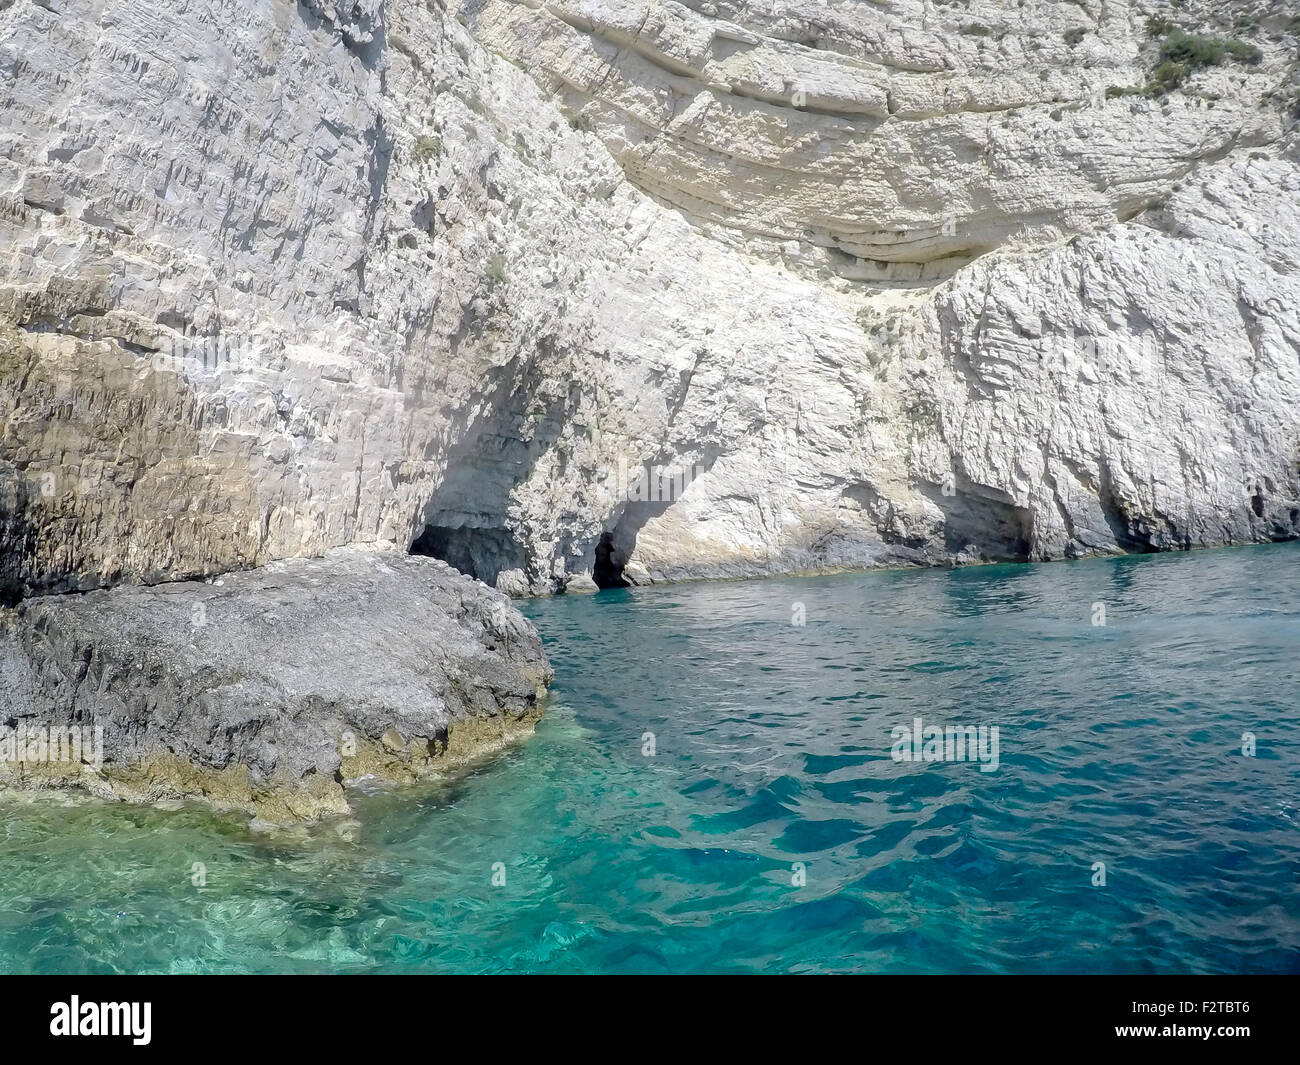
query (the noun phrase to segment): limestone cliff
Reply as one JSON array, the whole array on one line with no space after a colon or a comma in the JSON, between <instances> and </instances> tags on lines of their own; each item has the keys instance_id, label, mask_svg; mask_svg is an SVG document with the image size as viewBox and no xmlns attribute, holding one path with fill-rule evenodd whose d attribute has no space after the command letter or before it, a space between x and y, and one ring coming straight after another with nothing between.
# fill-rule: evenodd
<instances>
[{"instance_id":1,"label":"limestone cliff","mask_svg":"<svg viewBox=\"0 0 1300 1065\"><path fill-rule=\"evenodd\" d=\"M373 541L418 547L516 595L625 576L634 580L1173 548L1293 537L1300 532L1296 405L1300 398L1300 157L1296 131L1300 10L1293 2L939 0L573 0L227 0L143 5L122 0L10 0L0 13L0 489L0 571L11 596L198 577ZM674 485L649 492L636 474L647 463Z\"/></svg>"}]
</instances>

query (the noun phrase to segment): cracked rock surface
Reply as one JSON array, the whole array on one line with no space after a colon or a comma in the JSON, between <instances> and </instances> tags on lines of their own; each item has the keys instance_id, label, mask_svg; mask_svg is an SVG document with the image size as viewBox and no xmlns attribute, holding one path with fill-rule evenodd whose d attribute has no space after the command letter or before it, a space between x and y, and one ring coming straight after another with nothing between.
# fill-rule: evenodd
<instances>
[{"instance_id":1,"label":"cracked rock surface","mask_svg":"<svg viewBox=\"0 0 1300 1065\"><path fill-rule=\"evenodd\" d=\"M536 633L503 596L436 560L393 551L341 548L320 559L291 560L205 582L180 582L29 599L0 618L0 679L4 685L4 726L25 736L42 727L102 728L102 750L92 759L93 732L85 735L80 759L12 759L0 763L0 787L73 787L104 798L148 801L193 798L281 823L348 810L343 784L365 778L402 783L449 770L530 732L539 714L538 695L552 677Z\"/></svg>"}]
</instances>

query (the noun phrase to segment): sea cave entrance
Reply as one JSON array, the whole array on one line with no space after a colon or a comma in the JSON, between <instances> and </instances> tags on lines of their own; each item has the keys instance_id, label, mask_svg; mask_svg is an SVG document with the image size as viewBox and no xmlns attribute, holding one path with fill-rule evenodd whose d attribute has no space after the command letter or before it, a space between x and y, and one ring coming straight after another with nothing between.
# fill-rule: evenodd
<instances>
[{"instance_id":1,"label":"sea cave entrance","mask_svg":"<svg viewBox=\"0 0 1300 1065\"><path fill-rule=\"evenodd\" d=\"M490 527L452 526L429 524L410 546L410 553L437 558L446 562L462 573L493 587L501 571L521 568L523 564L523 552L513 536L505 529Z\"/></svg>"},{"instance_id":2,"label":"sea cave entrance","mask_svg":"<svg viewBox=\"0 0 1300 1065\"><path fill-rule=\"evenodd\" d=\"M623 577L625 561L614 545L612 533L605 531L601 536L595 548L595 560L591 576L599 589L627 588L631 583Z\"/></svg>"}]
</instances>

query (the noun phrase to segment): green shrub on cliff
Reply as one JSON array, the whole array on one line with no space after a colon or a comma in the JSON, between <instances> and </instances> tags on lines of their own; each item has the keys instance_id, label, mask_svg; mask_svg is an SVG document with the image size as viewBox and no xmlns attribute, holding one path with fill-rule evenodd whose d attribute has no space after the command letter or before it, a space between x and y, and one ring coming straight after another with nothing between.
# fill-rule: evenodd
<instances>
[{"instance_id":1,"label":"green shrub on cliff","mask_svg":"<svg viewBox=\"0 0 1300 1065\"><path fill-rule=\"evenodd\" d=\"M1257 65L1262 59L1263 53L1258 47L1250 43L1235 40L1226 41L1227 52L1232 58L1250 65Z\"/></svg>"},{"instance_id":2,"label":"green shrub on cliff","mask_svg":"<svg viewBox=\"0 0 1300 1065\"><path fill-rule=\"evenodd\" d=\"M508 275L507 268L508 261L505 255L501 253L495 253L488 259L485 269L485 274L494 285L500 285L505 283Z\"/></svg>"},{"instance_id":3,"label":"green shrub on cliff","mask_svg":"<svg viewBox=\"0 0 1300 1065\"><path fill-rule=\"evenodd\" d=\"M1153 18L1148 20L1147 29L1154 36L1164 36L1159 53L1161 61L1150 73L1145 90L1147 95L1159 96L1179 88L1191 73L1201 69L1218 66L1228 58L1250 65L1257 65L1264 55L1259 48L1247 42L1190 34L1162 19Z\"/></svg>"},{"instance_id":4,"label":"green shrub on cliff","mask_svg":"<svg viewBox=\"0 0 1300 1065\"><path fill-rule=\"evenodd\" d=\"M1154 69L1149 77L1146 90L1149 95L1160 96L1181 86L1186 79L1189 69L1185 64L1171 61L1164 61Z\"/></svg>"},{"instance_id":5,"label":"green shrub on cliff","mask_svg":"<svg viewBox=\"0 0 1300 1065\"><path fill-rule=\"evenodd\" d=\"M1227 54L1227 43L1219 39L1188 34L1181 30L1173 30L1162 43L1160 51L1161 58L1166 61L1182 64L1190 70L1202 67L1220 65Z\"/></svg>"},{"instance_id":6,"label":"green shrub on cliff","mask_svg":"<svg viewBox=\"0 0 1300 1065\"><path fill-rule=\"evenodd\" d=\"M415 140L414 157L423 164L442 154L442 143L439 137L427 135L422 135Z\"/></svg>"}]
</instances>

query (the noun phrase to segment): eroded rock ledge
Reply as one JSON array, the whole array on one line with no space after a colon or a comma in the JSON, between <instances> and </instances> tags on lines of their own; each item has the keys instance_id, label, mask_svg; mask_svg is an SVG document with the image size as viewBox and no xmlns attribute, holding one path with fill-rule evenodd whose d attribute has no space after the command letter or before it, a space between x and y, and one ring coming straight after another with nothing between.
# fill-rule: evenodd
<instances>
[{"instance_id":1,"label":"eroded rock ledge","mask_svg":"<svg viewBox=\"0 0 1300 1065\"><path fill-rule=\"evenodd\" d=\"M434 560L383 549L343 548L318 559L292 560L206 582L185 582L29 599L0 615L0 724L7 737L71 726L85 738L78 760L61 760L51 752L27 761L21 748L0 761L0 790L75 787L102 798L144 802L193 798L279 824L348 811L346 784L365 777L401 784L455 768L532 731L540 714L539 697L552 676L536 632L502 595ZM102 751L96 750L94 729L102 728Z\"/></svg>"}]
</instances>

